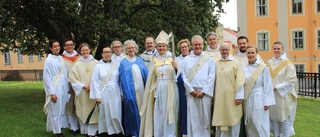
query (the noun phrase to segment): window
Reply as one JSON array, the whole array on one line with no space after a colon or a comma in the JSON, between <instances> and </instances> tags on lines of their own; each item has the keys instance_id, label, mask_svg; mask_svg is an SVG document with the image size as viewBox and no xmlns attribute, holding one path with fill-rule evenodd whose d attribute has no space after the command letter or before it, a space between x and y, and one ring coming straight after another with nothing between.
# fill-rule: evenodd
<instances>
[{"instance_id":1,"label":"window","mask_svg":"<svg viewBox=\"0 0 320 137\"><path fill-rule=\"evenodd\" d=\"M38 55L38 61L42 61L42 55Z\"/></svg>"},{"instance_id":2,"label":"window","mask_svg":"<svg viewBox=\"0 0 320 137\"><path fill-rule=\"evenodd\" d=\"M316 5L316 12L319 13L320 13L320 0L315 1L317 2Z\"/></svg>"},{"instance_id":3,"label":"window","mask_svg":"<svg viewBox=\"0 0 320 137\"><path fill-rule=\"evenodd\" d=\"M259 51L268 51L269 49L269 42L268 33L266 32L262 32L264 33L260 33L256 34L258 35L258 47Z\"/></svg>"},{"instance_id":4,"label":"window","mask_svg":"<svg viewBox=\"0 0 320 137\"><path fill-rule=\"evenodd\" d=\"M22 55L20 50L18 49L17 51L18 63L23 63L23 55Z\"/></svg>"},{"instance_id":5,"label":"window","mask_svg":"<svg viewBox=\"0 0 320 137\"><path fill-rule=\"evenodd\" d=\"M292 41L293 45L293 49L303 49L304 47L304 42L303 31L293 31L292 36L293 34L293 43Z\"/></svg>"},{"instance_id":6,"label":"window","mask_svg":"<svg viewBox=\"0 0 320 137\"><path fill-rule=\"evenodd\" d=\"M320 49L320 30L317 30L317 48Z\"/></svg>"},{"instance_id":7,"label":"window","mask_svg":"<svg viewBox=\"0 0 320 137\"><path fill-rule=\"evenodd\" d=\"M42 81L43 79L43 73L41 73L43 72L39 73L39 81Z\"/></svg>"},{"instance_id":8,"label":"window","mask_svg":"<svg viewBox=\"0 0 320 137\"><path fill-rule=\"evenodd\" d=\"M9 51L8 51L4 53L4 59L5 61L4 60L5 64L11 64L10 53Z\"/></svg>"},{"instance_id":9,"label":"window","mask_svg":"<svg viewBox=\"0 0 320 137\"><path fill-rule=\"evenodd\" d=\"M292 14L302 14L303 13L302 10L303 4L303 0L292 0Z\"/></svg>"},{"instance_id":10,"label":"window","mask_svg":"<svg viewBox=\"0 0 320 137\"><path fill-rule=\"evenodd\" d=\"M305 72L304 68L304 64L295 64L296 73L297 72Z\"/></svg>"},{"instance_id":11,"label":"window","mask_svg":"<svg viewBox=\"0 0 320 137\"><path fill-rule=\"evenodd\" d=\"M267 16L268 14L267 0L256 0L257 12L257 16Z\"/></svg>"},{"instance_id":12,"label":"window","mask_svg":"<svg viewBox=\"0 0 320 137\"><path fill-rule=\"evenodd\" d=\"M33 55L29 55L28 58L29 58L29 62L33 62L34 60L33 59Z\"/></svg>"}]
</instances>

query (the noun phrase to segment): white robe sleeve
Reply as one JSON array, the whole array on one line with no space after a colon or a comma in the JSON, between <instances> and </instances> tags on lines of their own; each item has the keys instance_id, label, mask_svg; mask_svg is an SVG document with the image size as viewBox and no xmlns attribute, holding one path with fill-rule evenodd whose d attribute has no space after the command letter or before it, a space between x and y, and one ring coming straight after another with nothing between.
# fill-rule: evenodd
<instances>
[{"instance_id":1,"label":"white robe sleeve","mask_svg":"<svg viewBox=\"0 0 320 137\"><path fill-rule=\"evenodd\" d=\"M43 74L43 81L44 87L46 94L46 95L50 95L55 94L53 82L54 75L52 70L49 68L53 68L54 65L51 59L49 58L45 61L44 65Z\"/></svg>"},{"instance_id":2,"label":"white robe sleeve","mask_svg":"<svg viewBox=\"0 0 320 137\"><path fill-rule=\"evenodd\" d=\"M209 69L207 76L208 79L206 84L204 86L202 91L207 95L211 97L213 97L214 91L215 74L215 63L212 58L211 56L210 59L205 63L209 63L209 67L208 71Z\"/></svg>"},{"instance_id":3,"label":"white robe sleeve","mask_svg":"<svg viewBox=\"0 0 320 137\"><path fill-rule=\"evenodd\" d=\"M287 68L285 76L286 77L284 81L281 83L275 86L277 90L278 93L283 97L287 94L293 89L291 88L294 88L296 80L294 81L291 80L294 79L295 79L296 75L295 69L293 65L288 65Z\"/></svg>"},{"instance_id":4,"label":"white robe sleeve","mask_svg":"<svg viewBox=\"0 0 320 137\"><path fill-rule=\"evenodd\" d=\"M262 73L263 79L263 86L264 102L264 106L270 106L275 104L275 100L273 88L272 83L272 79L270 75L270 73L268 67L265 67Z\"/></svg>"},{"instance_id":5,"label":"white robe sleeve","mask_svg":"<svg viewBox=\"0 0 320 137\"><path fill-rule=\"evenodd\" d=\"M187 95L194 91L194 89L189 82L186 76L186 64L184 64L188 62L185 60L183 60L183 64L182 71L181 73L184 84L184 86L186 90L185 91L186 93L185 94Z\"/></svg>"},{"instance_id":6,"label":"white robe sleeve","mask_svg":"<svg viewBox=\"0 0 320 137\"><path fill-rule=\"evenodd\" d=\"M236 101L238 99L244 99L244 84L238 89L237 89L235 97Z\"/></svg>"},{"instance_id":7,"label":"white robe sleeve","mask_svg":"<svg viewBox=\"0 0 320 137\"><path fill-rule=\"evenodd\" d=\"M73 89L74 90L76 95L78 96L82 93L83 89L83 88L85 85L86 84L81 83L78 78L79 74L80 75L77 71L78 70L76 65L74 65L70 71L69 74L69 79Z\"/></svg>"},{"instance_id":8,"label":"white robe sleeve","mask_svg":"<svg viewBox=\"0 0 320 137\"><path fill-rule=\"evenodd\" d=\"M90 85L90 99L101 99L101 90L100 86L101 80L100 75L99 64L95 66L93 71L91 80Z\"/></svg>"}]
</instances>

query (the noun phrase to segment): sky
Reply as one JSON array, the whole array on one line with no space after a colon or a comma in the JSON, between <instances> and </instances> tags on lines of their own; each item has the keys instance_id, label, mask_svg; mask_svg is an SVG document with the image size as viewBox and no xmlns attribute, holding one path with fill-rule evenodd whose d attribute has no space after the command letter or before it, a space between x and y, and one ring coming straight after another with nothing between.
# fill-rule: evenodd
<instances>
[{"instance_id":1,"label":"sky","mask_svg":"<svg viewBox=\"0 0 320 137\"><path fill-rule=\"evenodd\" d=\"M223 23L224 28L229 28L235 30L237 30L237 0L231 0L227 3L223 3L223 8L226 13L227 14L221 14L221 18L220 16L219 21L222 25Z\"/></svg>"}]
</instances>

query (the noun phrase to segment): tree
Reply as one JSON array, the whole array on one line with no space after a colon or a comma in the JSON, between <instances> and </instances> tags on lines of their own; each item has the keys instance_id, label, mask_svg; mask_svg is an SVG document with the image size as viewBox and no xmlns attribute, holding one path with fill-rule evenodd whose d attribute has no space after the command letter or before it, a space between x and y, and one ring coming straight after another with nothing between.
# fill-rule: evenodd
<instances>
[{"instance_id":1,"label":"tree","mask_svg":"<svg viewBox=\"0 0 320 137\"><path fill-rule=\"evenodd\" d=\"M67 1L61 0L8 0L0 2L0 27L1 25L0 36L1 52L11 50L15 51L19 48L22 54L43 54L47 46L48 39L56 39L63 45L63 39L69 37L73 34L75 42L78 46L81 42L85 42L94 47L101 47L106 44L110 44L114 40L119 40L124 41L128 39L133 39L141 46L140 51L144 50L143 42L146 35L156 36L162 30L168 32L172 31L176 40L184 38L191 38L192 35L198 34L203 36L217 26L217 18L212 12L219 13L223 12L222 6L223 0L116 0L71 0Z\"/></svg>"}]
</instances>

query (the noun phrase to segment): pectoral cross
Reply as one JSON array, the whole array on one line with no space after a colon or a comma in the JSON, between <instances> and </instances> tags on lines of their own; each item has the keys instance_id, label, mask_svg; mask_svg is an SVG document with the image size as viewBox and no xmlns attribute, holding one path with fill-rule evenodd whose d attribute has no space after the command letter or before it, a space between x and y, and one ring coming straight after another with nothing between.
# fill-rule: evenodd
<instances>
[{"instance_id":1,"label":"pectoral cross","mask_svg":"<svg viewBox=\"0 0 320 137\"><path fill-rule=\"evenodd\" d=\"M86 73L89 73L91 71L89 70L91 69L87 68L85 69Z\"/></svg>"}]
</instances>

